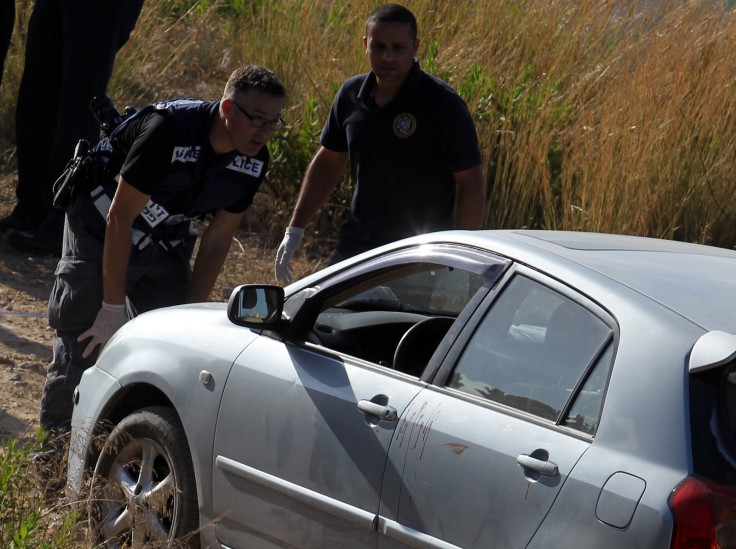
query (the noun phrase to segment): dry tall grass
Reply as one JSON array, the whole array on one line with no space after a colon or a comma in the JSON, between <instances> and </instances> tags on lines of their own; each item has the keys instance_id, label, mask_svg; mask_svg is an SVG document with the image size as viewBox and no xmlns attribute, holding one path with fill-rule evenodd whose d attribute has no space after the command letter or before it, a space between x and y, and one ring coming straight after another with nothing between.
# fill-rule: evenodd
<instances>
[{"instance_id":1,"label":"dry tall grass","mask_svg":"<svg viewBox=\"0 0 736 549\"><path fill-rule=\"evenodd\" d=\"M736 208L734 202L736 163L735 110L736 20L732 11L712 0L546 0L408 0L404 3L418 16L422 44L418 55L426 69L451 83L466 100L476 120L486 164L488 196L486 226L548 228L628 233L702 242L727 247L736 246ZM350 75L369 69L361 44L365 19L377 0L146 0L143 13L129 43L120 52L109 93L120 107L182 96L217 99L230 71L250 62L269 66L281 76L290 91L285 117L290 126L273 141L274 165L253 212L240 233L212 299L224 299L235 284L271 280L273 250L288 219L304 170L317 146L317 138L337 87ZM14 185L14 110L23 61L23 45L33 0L17 0L15 30L0 91L0 185ZM347 180L312 230L319 253L329 246L351 190ZM318 268L322 253L298 265L298 275ZM0 213L6 214L13 204L3 204Z\"/></svg>"},{"instance_id":2,"label":"dry tall grass","mask_svg":"<svg viewBox=\"0 0 736 549\"><path fill-rule=\"evenodd\" d=\"M422 42L419 55L424 67L450 82L467 101L475 117L487 165L487 227L526 227L619 232L695 241L730 247L736 245L736 208L733 203L736 145L733 128L735 104L736 24L733 13L715 1L691 0L649 2L552 0L486 0L452 3L435 0L412 0L404 3L417 14ZM258 230L268 235L269 246L277 241L288 218L306 165L316 148L317 138L336 90L345 78L368 68L361 41L366 15L378 2L368 0L307 2L303 0L187 1L147 0L134 36L120 53L109 92L118 104L142 105L155 99L183 96L218 98L228 73L239 64L256 63L272 67L290 88L286 117L291 126L274 141L275 162L264 190ZM0 148L4 171L12 170L12 115L22 56L22 38L31 0L19 1L16 35L7 66L0 104ZM328 242L344 210L351 187L347 181L316 227Z\"/></svg>"}]
</instances>

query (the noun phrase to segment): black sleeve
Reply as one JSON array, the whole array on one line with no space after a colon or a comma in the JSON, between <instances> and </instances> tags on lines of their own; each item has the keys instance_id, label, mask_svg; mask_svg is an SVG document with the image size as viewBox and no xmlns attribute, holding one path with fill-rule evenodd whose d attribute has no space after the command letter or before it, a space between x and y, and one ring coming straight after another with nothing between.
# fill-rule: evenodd
<instances>
[{"instance_id":1,"label":"black sleeve","mask_svg":"<svg viewBox=\"0 0 736 549\"><path fill-rule=\"evenodd\" d=\"M174 124L164 113L154 111L137 119L131 120L129 124L119 136L121 144L128 152L120 171L123 178L132 186L147 195L151 195L157 187L170 168L175 142L176 130Z\"/></svg>"},{"instance_id":2,"label":"black sleeve","mask_svg":"<svg viewBox=\"0 0 736 549\"><path fill-rule=\"evenodd\" d=\"M252 204L255 194L255 188L254 191L245 196L239 201L224 208L223 209L231 213L241 213L245 211Z\"/></svg>"}]
</instances>

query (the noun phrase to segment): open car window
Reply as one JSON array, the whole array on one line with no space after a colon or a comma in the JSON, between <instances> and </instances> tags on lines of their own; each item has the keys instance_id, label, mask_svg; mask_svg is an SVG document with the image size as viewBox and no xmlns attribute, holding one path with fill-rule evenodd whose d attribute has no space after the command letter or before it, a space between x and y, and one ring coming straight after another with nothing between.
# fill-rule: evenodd
<instances>
[{"instance_id":1,"label":"open car window","mask_svg":"<svg viewBox=\"0 0 736 549\"><path fill-rule=\"evenodd\" d=\"M416 262L403 264L368 277L361 277L353 283L344 284L321 303L320 310L307 338L312 343L415 376L419 376L452 323L471 299L488 281L485 276L457 268L433 263ZM415 331L407 336L411 329Z\"/></svg>"},{"instance_id":2,"label":"open car window","mask_svg":"<svg viewBox=\"0 0 736 549\"><path fill-rule=\"evenodd\" d=\"M449 387L505 405L592 435L596 429L612 357L611 330L600 318L581 305L543 284L522 276L515 276L495 301L470 339L448 382Z\"/></svg>"},{"instance_id":3,"label":"open car window","mask_svg":"<svg viewBox=\"0 0 736 549\"><path fill-rule=\"evenodd\" d=\"M482 276L452 267L430 264L411 264L377 278L346 289L328 301L325 308L338 308L356 310L397 310L430 315L458 315L468 301L486 281Z\"/></svg>"}]
</instances>

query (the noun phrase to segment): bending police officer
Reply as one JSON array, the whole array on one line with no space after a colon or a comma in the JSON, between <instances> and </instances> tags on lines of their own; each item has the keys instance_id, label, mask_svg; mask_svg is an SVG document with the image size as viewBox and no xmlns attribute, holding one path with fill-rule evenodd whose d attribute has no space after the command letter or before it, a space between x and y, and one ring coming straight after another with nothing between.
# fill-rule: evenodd
<instances>
[{"instance_id":1,"label":"bending police officer","mask_svg":"<svg viewBox=\"0 0 736 549\"><path fill-rule=\"evenodd\" d=\"M122 123L98 148L112 148L110 163L116 176L91 183L94 188L78 195L66 210L63 249L49 303L49 325L55 330L52 359L41 400L41 424L48 432L67 433L72 411L72 393L84 370L92 364L113 333L127 321L126 303L138 313L165 306L207 300L228 253L235 230L263 180L269 164L268 140L284 123L281 115L286 89L274 73L260 66L248 66L235 70L227 81L221 101L176 100L146 107ZM196 238L191 222L192 218L213 214L203 234L193 268L189 266Z\"/></svg>"}]
</instances>

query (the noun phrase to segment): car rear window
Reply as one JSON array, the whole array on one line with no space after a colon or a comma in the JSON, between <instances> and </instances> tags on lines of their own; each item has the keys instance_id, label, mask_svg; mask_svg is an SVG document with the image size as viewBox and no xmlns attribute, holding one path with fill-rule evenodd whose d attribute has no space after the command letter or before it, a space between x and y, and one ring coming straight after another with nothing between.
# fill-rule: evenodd
<instances>
[{"instance_id":1,"label":"car rear window","mask_svg":"<svg viewBox=\"0 0 736 549\"><path fill-rule=\"evenodd\" d=\"M736 361L722 367L690 375L690 416L694 474L703 476L720 483L736 485Z\"/></svg>"}]
</instances>

